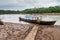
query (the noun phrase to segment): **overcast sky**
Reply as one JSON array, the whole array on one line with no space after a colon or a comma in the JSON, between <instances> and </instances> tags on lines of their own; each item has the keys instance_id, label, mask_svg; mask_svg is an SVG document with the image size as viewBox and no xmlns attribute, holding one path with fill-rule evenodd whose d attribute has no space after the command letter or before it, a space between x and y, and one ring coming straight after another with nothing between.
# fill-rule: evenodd
<instances>
[{"instance_id":1,"label":"overcast sky","mask_svg":"<svg viewBox=\"0 0 60 40\"><path fill-rule=\"evenodd\" d=\"M21 10L29 8L35 8L46 7L53 6L60 5L60 0L0 0L0 11L2 9L15 10Z\"/></svg>"}]
</instances>

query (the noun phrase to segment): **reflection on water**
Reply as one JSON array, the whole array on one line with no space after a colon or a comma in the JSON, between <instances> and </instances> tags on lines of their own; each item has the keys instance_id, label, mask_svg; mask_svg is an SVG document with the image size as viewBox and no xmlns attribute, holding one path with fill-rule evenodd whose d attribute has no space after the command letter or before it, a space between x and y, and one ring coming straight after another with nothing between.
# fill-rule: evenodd
<instances>
[{"instance_id":1,"label":"reflection on water","mask_svg":"<svg viewBox=\"0 0 60 40\"><path fill-rule=\"evenodd\" d=\"M8 22L17 23L21 23L26 24L26 22L21 22L23 21L19 22L19 19L20 15L22 17L26 15L18 14L14 14L8 15L10 14L7 15L0 15L0 19L4 22ZM55 26L56 25L60 25L60 16L56 15L58 16L48 16L46 17L51 17L52 18L51 21L52 19L56 20ZM43 18L44 18L44 17L43 16ZM49 18L49 20L50 20L50 19ZM27 22L27 24L28 24L28 23Z\"/></svg>"}]
</instances>

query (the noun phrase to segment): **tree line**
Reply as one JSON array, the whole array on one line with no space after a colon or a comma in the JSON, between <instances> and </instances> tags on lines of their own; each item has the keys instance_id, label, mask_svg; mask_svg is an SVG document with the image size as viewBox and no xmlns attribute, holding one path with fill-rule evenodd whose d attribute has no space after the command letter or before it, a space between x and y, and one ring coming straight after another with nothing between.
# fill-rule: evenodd
<instances>
[{"instance_id":1,"label":"tree line","mask_svg":"<svg viewBox=\"0 0 60 40\"><path fill-rule=\"evenodd\" d=\"M27 14L32 13L60 13L60 6L57 6L53 7L44 8L46 7L39 8L35 8L27 9L21 11L17 10L18 11L12 10L0 10L0 14L16 14L25 13L29 13Z\"/></svg>"},{"instance_id":2,"label":"tree line","mask_svg":"<svg viewBox=\"0 0 60 40\"><path fill-rule=\"evenodd\" d=\"M60 6L56 6L54 7L50 7L46 8L42 7L43 8L39 8L27 9L23 10L23 13L60 13Z\"/></svg>"},{"instance_id":3,"label":"tree line","mask_svg":"<svg viewBox=\"0 0 60 40\"><path fill-rule=\"evenodd\" d=\"M0 14L18 14L22 12L18 10L17 11L13 10L0 10Z\"/></svg>"}]
</instances>

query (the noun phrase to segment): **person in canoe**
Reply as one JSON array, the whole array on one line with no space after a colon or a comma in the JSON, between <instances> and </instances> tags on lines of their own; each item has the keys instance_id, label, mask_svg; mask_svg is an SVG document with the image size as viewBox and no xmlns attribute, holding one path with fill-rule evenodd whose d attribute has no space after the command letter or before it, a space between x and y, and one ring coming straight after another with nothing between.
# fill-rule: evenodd
<instances>
[{"instance_id":1,"label":"person in canoe","mask_svg":"<svg viewBox=\"0 0 60 40\"><path fill-rule=\"evenodd\" d=\"M37 17L36 22L39 23L40 23L40 21L39 17Z\"/></svg>"}]
</instances>

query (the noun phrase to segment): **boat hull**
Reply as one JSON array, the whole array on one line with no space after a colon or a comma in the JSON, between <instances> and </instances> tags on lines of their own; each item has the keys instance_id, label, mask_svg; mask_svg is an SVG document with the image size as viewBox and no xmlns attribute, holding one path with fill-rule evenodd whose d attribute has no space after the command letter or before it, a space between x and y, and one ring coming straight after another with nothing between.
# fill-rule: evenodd
<instances>
[{"instance_id":1,"label":"boat hull","mask_svg":"<svg viewBox=\"0 0 60 40\"><path fill-rule=\"evenodd\" d=\"M56 21L40 21L40 23L38 24L43 25L54 25Z\"/></svg>"}]
</instances>

